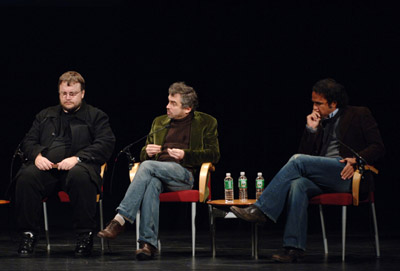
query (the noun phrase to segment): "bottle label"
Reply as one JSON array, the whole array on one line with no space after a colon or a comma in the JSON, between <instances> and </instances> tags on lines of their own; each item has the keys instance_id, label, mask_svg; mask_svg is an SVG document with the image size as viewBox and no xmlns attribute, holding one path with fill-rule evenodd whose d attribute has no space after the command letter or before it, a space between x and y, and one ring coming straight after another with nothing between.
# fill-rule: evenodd
<instances>
[{"instance_id":1,"label":"bottle label","mask_svg":"<svg viewBox=\"0 0 400 271\"><path fill-rule=\"evenodd\" d=\"M247 179L239 179L239 188L247 188Z\"/></svg>"},{"instance_id":2,"label":"bottle label","mask_svg":"<svg viewBox=\"0 0 400 271\"><path fill-rule=\"evenodd\" d=\"M264 189L264 179L257 179L256 182L256 188L259 189Z\"/></svg>"},{"instance_id":3,"label":"bottle label","mask_svg":"<svg viewBox=\"0 0 400 271\"><path fill-rule=\"evenodd\" d=\"M233 189L233 181L232 179L228 180L230 179L226 180L224 180L224 185L225 189L229 189L229 190Z\"/></svg>"}]
</instances>

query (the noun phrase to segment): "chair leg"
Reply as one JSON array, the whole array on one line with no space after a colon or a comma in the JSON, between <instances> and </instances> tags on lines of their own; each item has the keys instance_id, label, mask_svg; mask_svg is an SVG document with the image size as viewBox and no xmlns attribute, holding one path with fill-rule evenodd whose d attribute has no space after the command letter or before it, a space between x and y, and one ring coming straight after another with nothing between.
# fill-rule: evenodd
<instances>
[{"instance_id":1,"label":"chair leg","mask_svg":"<svg viewBox=\"0 0 400 271\"><path fill-rule=\"evenodd\" d=\"M191 206L192 208L191 212L192 228L192 254L193 258L195 256L196 238L196 228L195 224L196 212L196 202L192 202Z\"/></svg>"},{"instance_id":2,"label":"chair leg","mask_svg":"<svg viewBox=\"0 0 400 271\"><path fill-rule=\"evenodd\" d=\"M46 245L47 251L49 254L50 252L50 248L49 233L48 222L47 209L47 205L45 201L43 201L43 208L44 220L45 232L47 247Z\"/></svg>"},{"instance_id":3,"label":"chair leg","mask_svg":"<svg viewBox=\"0 0 400 271\"><path fill-rule=\"evenodd\" d=\"M323 239L324 251L327 256L328 253L328 245L326 233L324 219L323 210L322 205L319 205L320 217L322 231Z\"/></svg>"},{"instance_id":4,"label":"chair leg","mask_svg":"<svg viewBox=\"0 0 400 271\"><path fill-rule=\"evenodd\" d=\"M211 240L211 245L212 257L215 258L216 254L215 234L215 220L213 212L213 206L210 204L208 205L209 217L210 234Z\"/></svg>"},{"instance_id":5,"label":"chair leg","mask_svg":"<svg viewBox=\"0 0 400 271\"><path fill-rule=\"evenodd\" d=\"M140 211L138 211L136 215L136 241L138 241L139 235L140 219ZM139 244L140 243L136 242L136 247L138 251L139 248Z\"/></svg>"},{"instance_id":6,"label":"chair leg","mask_svg":"<svg viewBox=\"0 0 400 271\"><path fill-rule=\"evenodd\" d=\"M346 227L347 208L347 206L342 206L342 260L344 263L345 259L345 251Z\"/></svg>"},{"instance_id":7,"label":"chair leg","mask_svg":"<svg viewBox=\"0 0 400 271\"><path fill-rule=\"evenodd\" d=\"M99 202L99 208L100 224L100 230L103 230L104 228L103 212L102 199L100 199ZM104 251L104 240L105 239L101 238L101 249L103 253Z\"/></svg>"},{"instance_id":8,"label":"chair leg","mask_svg":"<svg viewBox=\"0 0 400 271\"><path fill-rule=\"evenodd\" d=\"M374 229L375 237L376 251L376 255L378 259L380 256L380 248L379 241L378 228L376 215L375 206L373 202L371 202L371 209L373 217Z\"/></svg>"}]
</instances>

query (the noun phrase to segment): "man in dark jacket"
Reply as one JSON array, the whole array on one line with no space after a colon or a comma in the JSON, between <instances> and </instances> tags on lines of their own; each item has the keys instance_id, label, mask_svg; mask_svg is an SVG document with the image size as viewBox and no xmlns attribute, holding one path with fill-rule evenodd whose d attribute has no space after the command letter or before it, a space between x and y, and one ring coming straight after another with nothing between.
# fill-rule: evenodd
<instances>
[{"instance_id":1,"label":"man in dark jacket","mask_svg":"<svg viewBox=\"0 0 400 271\"><path fill-rule=\"evenodd\" d=\"M257 202L248 208L241 209L233 206L231 210L240 218L253 222L265 222L268 218L276 222L284 207L287 203L287 218L283 240L284 251L273 255L274 260L280 262L293 262L303 257L306 245L307 229L307 210L309 198L322 193L331 192L350 192L356 164L356 159L353 153L343 143L353 149L370 164L374 163L384 155L384 146L377 125L368 108L347 106L347 96L343 86L332 79L319 80L314 86L312 94L313 110L311 114L307 116L307 124L300 145L299 154L295 154L270 182Z\"/></svg>"},{"instance_id":2,"label":"man in dark jacket","mask_svg":"<svg viewBox=\"0 0 400 271\"><path fill-rule=\"evenodd\" d=\"M93 231L96 226L95 218L96 210L96 195L101 192L102 181L99 174L101 165L107 161L113 152L115 142L115 138L109 124L108 116L102 111L85 103L83 99L85 94L85 81L79 73L72 71L62 74L58 81L60 105L47 108L41 111L36 117L31 128L22 143L21 148L26 161L16 175L15 180L15 199L18 230L22 231L22 239L17 252L21 255L29 255L33 253L40 228L41 206L42 200L60 189L67 192L70 198L73 211L73 225L78 235L78 239L75 251L76 256L85 256L91 254L93 243Z\"/></svg>"}]
</instances>

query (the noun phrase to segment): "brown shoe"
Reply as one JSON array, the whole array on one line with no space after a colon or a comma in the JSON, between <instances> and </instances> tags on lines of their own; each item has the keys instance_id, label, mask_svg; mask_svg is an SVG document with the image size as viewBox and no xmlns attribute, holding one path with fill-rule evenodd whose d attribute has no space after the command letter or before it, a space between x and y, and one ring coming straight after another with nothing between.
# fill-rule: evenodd
<instances>
[{"instance_id":1,"label":"brown shoe","mask_svg":"<svg viewBox=\"0 0 400 271\"><path fill-rule=\"evenodd\" d=\"M275 254L272 255L272 259L277 262L285 263L289 263L296 262L303 258L305 256L305 252L303 250L295 248L285 248L283 252Z\"/></svg>"},{"instance_id":2,"label":"brown shoe","mask_svg":"<svg viewBox=\"0 0 400 271\"><path fill-rule=\"evenodd\" d=\"M110 221L110 222L105 229L98 232L97 235L98 237L108 239L114 239L118 236L117 235L123 232L125 228L125 223L123 227L117 220L114 219Z\"/></svg>"},{"instance_id":3,"label":"brown shoe","mask_svg":"<svg viewBox=\"0 0 400 271\"><path fill-rule=\"evenodd\" d=\"M241 208L237 206L231 206L230 210L238 217L249 222L262 223L266 223L267 219L266 215L255 206L253 205L250 206L246 208Z\"/></svg>"},{"instance_id":4,"label":"brown shoe","mask_svg":"<svg viewBox=\"0 0 400 271\"><path fill-rule=\"evenodd\" d=\"M157 252L157 248L156 248L150 244L149 243L140 241L140 249L136 250L136 256L137 260L142 260L140 261L147 260L151 260Z\"/></svg>"}]
</instances>

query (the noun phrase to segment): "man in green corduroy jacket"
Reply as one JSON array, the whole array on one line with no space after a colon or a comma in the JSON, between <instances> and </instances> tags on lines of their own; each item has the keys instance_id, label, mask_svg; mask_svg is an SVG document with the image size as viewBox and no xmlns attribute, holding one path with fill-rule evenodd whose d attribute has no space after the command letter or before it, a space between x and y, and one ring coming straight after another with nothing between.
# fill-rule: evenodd
<instances>
[{"instance_id":1,"label":"man in green corduroy jacket","mask_svg":"<svg viewBox=\"0 0 400 271\"><path fill-rule=\"evenodd\" d=\"M139 209L141 214L139 239L140 249L136 251L136 259L141 260L149 260L153 258L157 250L159 214L159 194L164 191L175 191L192 189L194 182L194 171L204 162L217 163L220 157L217 127L217 120L209 115L195 110L198 104L197 94L194 89L181 81L170 85L168 99L167 114L155 118L145 145L142 149L140 157L143 161L138 170L123 199L117 209L117 214L104 230L99 232L97 236L108 239L113 239L124 230L126 221L133 223Z\"/></svg>"}]
</instances>

